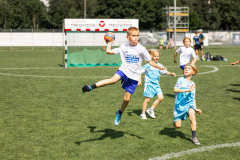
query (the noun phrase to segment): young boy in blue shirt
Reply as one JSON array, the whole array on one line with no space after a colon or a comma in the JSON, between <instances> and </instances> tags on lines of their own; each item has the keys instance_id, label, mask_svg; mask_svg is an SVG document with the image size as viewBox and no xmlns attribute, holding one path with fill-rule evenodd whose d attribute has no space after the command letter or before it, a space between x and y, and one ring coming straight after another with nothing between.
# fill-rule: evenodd
<instances>
[{"instance_id":1,"label":"young boy in blue shirt","mask_svg":"<svg viewBox=\"0 0 240 160\"><path fill-rule=\"evenodd\" d=\"M199 51L201 48L200 39L198 33L199 32L196 32L194 37L193 38L194 47L197 57L197 61L199 58L198 59Z\"/></svg>"},{"instance_id":2,"label":"young boy in blue shirt","mask_svg":"<svg viewBox=\"0 0 240 160\"><path fill-rule=\"evenodd\" d=\"M203 50L205 37L203 33L203 31L201 28L199 31L199 38L200 46L201 56L201 60L203 60Z\"/></svg>"},{"instance_id":3,"label":"young boy in blue shirt","mask_svg":"<svg viewBox=\"0 0 240 160\"><path fill-rule=\"evenodd\" d=\"M106 53L111 55L116 54L120 54L122 64L116 72L114 76L111 78L102 80L90 86L91 85L85 85L82 89L83 92L88 92L100 87L113 84L120 80L123 82L122 88L126 91L125 92L122 104L121 103L121 107L116 113L116 117L114 121L115 126L119 125L121 117L122 114L125 109L130 101L132 94L134 93L138 83L141 73L141 65L144 59L147 62L151 65L159 69L159 70L166 69L164 68L159 66L154 62L152 61L150 56L146 48L140 44L139 43L139 30L135 27L130 27L127 32L127 38L129 41L128 45L127 43L122 45L118 48L111 49L111 47L114 41L108 43L107 46Z\"/></svg>"},{"instance_id":4,"label":"young boy in blue shirt","mask_svg":"<svg viewBox=\"0 0 240 160\"><path fill-rule=\"evenodd\" d=\"M147 111L147 112L151 118L156 118L154 111L154 110L164 98L162 91L160 87L159 80L160 82L160 75L162 74L171 75L175 77L176 77L176 74L174 73L169 72L166 70L161 70L161 71L154 67L148 64L147 64L142 67L142 68L145 73L145 78L144 91L143 96L145 96L146 97L143 103L142 112L140 116L141 119L147 119L145 112ZM152 61L153 61L158 65L162 67L164 67L162 64L158 63L159 58L160 54L159 50L155 49L150 49L149 52L151 56ZM152 98L157 95L157 100L155 100L151 107L147 110L146 111L149 101L150 103L150 98ZM138 82L141 83L141 80Z\"/></svg>"},{"instance_id":5,"label":"young boy in blue shirt","mask_svg":"<svg viewBox=\"0 0 240 160\"><path fill-rule=\"evenodd\" d=\"M175 105L173 113L174 117L174 125L176 128L180 128L182 123L182 120L186 120L188 115L189 116L191 123L192 138L191 140L193 144L200 145L200 143L197 138L196 135L196 123L195 112L196 112L200 115L202 111L196 107L195 92L195 83L191 80L192 76L197 74L198 71L196 66L192 64L187 64L184 69L184 77L182 77L178 78L177 82L174 88L175 96Z\"/></svg>"}]
</instances>

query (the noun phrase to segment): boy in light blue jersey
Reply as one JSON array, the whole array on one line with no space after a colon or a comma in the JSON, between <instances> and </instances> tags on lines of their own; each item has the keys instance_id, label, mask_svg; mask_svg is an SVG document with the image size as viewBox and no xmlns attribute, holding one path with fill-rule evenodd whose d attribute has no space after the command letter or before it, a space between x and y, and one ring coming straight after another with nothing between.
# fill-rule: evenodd
<instances>
[{"instance_id":1,"label":"boy in light blue jersey","mask_svg":"<svg viewBox=\"0 0 240 160\"><path fill-rule=\"evenodd\" d=\"M143 97L144 96L146 97L144 102L143 103L142 112L140 116L141 119L147 119L145 112L146 112L147 106L150 101L150 98L152 98L157 95L158 98L157 99L147 111L150 117L155 118L156 118L154 111L154 110L160 102L164 99L162 91L159 84L160 79L160 75L163 74L171 75L175 77L176 77L175 73L168 72L166 69L164 70L155 69L155 68L148 64L147 64L142 67L143 71L141 72L145 72L145 81ZM155 49L150 49L149 52L151 56L152 61L153 61L158 65L163 68L165 68L163 65L159 63L158 62L160 53L159 50ZM141 79L140 78L139 83L141 83Z\"/></svg>"},{"instance_id":2,"label":"boy in light blue jersey","mask_svg":"<svg viewBox=\"0 0 240 160\"><path fill-rule=\"evenodd\" d=\"M201 110L196 108L195 91L195 84L192 80L191 82L191 78L194 74L195 76L197 72L198 71L196 66L192 64L187 64L184 69L184 77L182 77L178 78L177 82L174 88L175 96L175 105L173 113L174 117L174 125L177 129L181 127L181 121L187 119L187 116L189 116L191 123L192 137L191 142L197 145L201 145L200 144L196 136L196 125L195 112L196 112L201 115Z\"/></svg>"}]
</instances>

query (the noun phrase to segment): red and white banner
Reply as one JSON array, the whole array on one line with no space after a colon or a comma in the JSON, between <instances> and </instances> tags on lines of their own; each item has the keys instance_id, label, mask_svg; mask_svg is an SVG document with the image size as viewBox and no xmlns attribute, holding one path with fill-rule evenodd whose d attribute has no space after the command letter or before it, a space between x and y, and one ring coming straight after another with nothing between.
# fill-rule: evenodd
<instances>
[{"instance_id":1,"label":"red and white banner","mask_svg":"<svg viewBox=\"0 0 240 160\"><path fill-rule=\"evenodd\" d=\"M139 20L137 19L64 19L65 28L63 29L66 31L128 31L126 30L130 27L139 27Z\"/></svg>"}]
</instances>

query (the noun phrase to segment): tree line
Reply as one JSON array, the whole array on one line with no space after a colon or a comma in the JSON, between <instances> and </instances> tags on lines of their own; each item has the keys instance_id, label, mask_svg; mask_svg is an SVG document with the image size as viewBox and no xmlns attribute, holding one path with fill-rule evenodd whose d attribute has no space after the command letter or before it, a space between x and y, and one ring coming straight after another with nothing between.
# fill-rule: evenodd
<instances>
[{"instance_id":1,"label":"tree line","mask_svg":"<svg viewBox=\"0 0 240 160\"><path fill-rule=\"evenodd\" d=\"M32 29L36 30L41 29L61 29L63 20L66 18L84 18L84 0L49 0L49 6L47 7L39 0L0 0L0 29ZM86 0L86 18L104 18L139 19L139 23L140 29L153 30L160 30L165 29L162 24L164 20L162 12L162 8L168 6L173 6L174 0L101 0ZM177 6L182 7L189 7L189 29L193 30L201 28L207 30L240 30L240 16L237 15L240 13L240 0L190 0L177 0Z\"/></svg>"}]
</instances>

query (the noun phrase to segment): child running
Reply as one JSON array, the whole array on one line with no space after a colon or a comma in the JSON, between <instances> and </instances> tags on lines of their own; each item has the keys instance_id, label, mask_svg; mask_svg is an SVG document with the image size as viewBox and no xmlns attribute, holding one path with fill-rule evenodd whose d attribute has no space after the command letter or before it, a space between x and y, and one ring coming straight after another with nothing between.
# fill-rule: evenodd
<instances>
[{"instance_id":1,"label":"child running","mask_svg":"<svg viewBox=\"0 0 240 160\"><path fill-rule=\"evenodd\" d=\"M194 65L196 63L197 57L193 48L190 47L191 41L191 39L187 37L185 37L183 41L184 46L181 47L177 49L174 55L174 63L177 63L176 56L177 58L177 54L180 54L180 62L179 64L181 69L184 70L185 65L188 63L190 63L191 58L192 55L193 59L191 63L192 64Z\"/></svg>"},{"instance_id":2,"label":"child running","mask_svg":"<svg viewBox=\"0 0 240 160\"><path fill-rule=\"evenodd\" d=\"M124 98L123 96L123 101L120 108L116 113L116 117L114 121L115 126L119 125L121 117L123 112L127 106L131 98L131 96L134 92L138 84L138 81L140 77L141 73L141 65L144 59L147 62L151 65L161 70L166 68L161 67L151 60L151 58L146 48L139 44L139 30L135 27L130 27L127 32L127 38L129 42L130 43L121 45L119 48L111 49L111 47L113 43L113 41L108 43L107 46L106 53L111 55L112 54L120 54L122 64L116 72L114 76L111 78L102 80L90 86L91 85L85 85L82 89L83 92L93 91L91 90L108 85L114 84L115 83L121 79L122 83L123 83L122 87L125 91Z\"/></svg>"},{"instance_id":3,"label":"child running","mask_svg":"<svg viewBox=\"0 0 240 160\"><path fill-rule=\"evenodd\" d=\"M150 103L150 98L152 98L157 95L157 98L150 108L147 111L147 112L151 118L156 118L154 111L154 110L164 98L162 91L159 84L160 78L160 74L164 74L171 75L175 77L176 77L176 74L174 73L169 72L166 70L161 70L161 71L156 68L151 66L148 64L147 64L142 67L142 68L145 73L145 81L143 97L144 96L146 97L143 103L142 112L140 116L141 119L147 119L146 114L145 114L149 101ZM161 67L165 67L162 64L158 63L159 58L160 54L160 51L156 49L150 49L149 52L151 56L152 61L153 61L158 65ZM141 78L139 82L141 83Z\"/></svg>"},{"instance_id":4,"label":"child running","mask_svg":"<svg viewBox=\"0 0 240 160\"><path fill-rule=\"evenodd\" d=\"M189 116L191 123L192 138L191 140L193 144L200 145L200 143L197 138L196 135L196 123L195 112L196 112L200 115L202 111L196 107L195 92L196 88L195 87L195 83L191 80L192 76L197 74L198 70L196 66L192 64L187 64L184 69L184 77L182 77L178 78L177 82L174 88L175 96L175 105L173 113L174 117L174 127L179 128L181 127L182 120L186 120L188 115Z\"/></svg>"}]
</instances>

